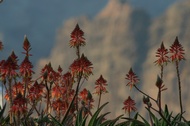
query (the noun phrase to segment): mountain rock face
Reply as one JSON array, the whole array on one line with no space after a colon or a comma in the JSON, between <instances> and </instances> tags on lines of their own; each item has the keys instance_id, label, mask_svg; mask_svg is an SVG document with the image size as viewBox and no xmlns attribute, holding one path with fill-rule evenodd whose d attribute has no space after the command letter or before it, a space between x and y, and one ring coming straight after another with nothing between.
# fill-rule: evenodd
<instances>
[{"instance_id":1,"label":"mountain rock face","mask_svg":"<svg viewBox=\"0 0 190 126\"><path fill-rule=\"evenodd\" d=\"M85 84L83 85L93 92L95 80L102 74L104 78L108 81L108 87L109 93L103 96L102 103L109 101L110 103L107 110L112 112L113 117L117 116L122 113L123 102L129 95L137 102L138 110L145 115L144 111L140 110L145 108L142 104L142 95L134 89L130 90L126 87L127 81L124 79L131 66L140 79L139 88L140 88L152 96L156 98L157 91L155 87L156 76L160 73L159 68L155 66L153 62L156 60L155 53L163 40L166 47L172 44L176 36L178 36L180 41L185 48L186 52L190 47L190 43L188 42L190 38L189 34L190 18L189 14L190 10L189 1L181 2L177 3L172 6L161 16L153 20L151 20L149 16L145 11L132 8L126 1L110 0L106 7L92 19L84 16L79 18L74 18L67 21L59 30L57 36L57 41L49 57L44 59L40 60L38 68L51 61L52 65L56 68L60 65L62 66L65 72L67 72L69 66L73 61L76 58L74 49L69 48L70 34L78 22L80 28L84 31L87 45L82 49L82 53L84 53L93 64L94 69L93 74ZM175 112L179 112L178 102L172 101L173 97L178 97L178 92L175 68L174 64L169 64L166 68L164 82L168 90L163 93L163 102L167 103L172 106ZM190 74L190 69L188 69L189 59L188 55L185 56L187 60L180 65L182 87L184 102L184 107L187 108L187 103L189 103L188 96L190 94L185 86L190 82L190 79L186 76Z\"/></svg>"}]
</instances>

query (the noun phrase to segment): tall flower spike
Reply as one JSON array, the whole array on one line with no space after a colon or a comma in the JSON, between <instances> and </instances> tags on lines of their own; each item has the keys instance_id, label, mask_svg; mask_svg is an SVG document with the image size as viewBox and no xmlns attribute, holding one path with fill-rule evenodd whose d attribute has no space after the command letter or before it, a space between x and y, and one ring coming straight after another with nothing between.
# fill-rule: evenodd
<instances>
[{"instance_id":1,"label":"tall flower spike","mask_svg":"<svg viewBox=\"0 0 190 126\"><path fill-rule=\"evenodd\" d=\"M17 57L14 53L13 51L12 53L8 58L8 59L1 64L1 70L0 71L2 78L10 77L8 78L15 77L18 75L16 71L18 68L17 61Z\"/></svg>"},{"instance_id":2,"label":"tall flower spike","mask_svg":"<svg viewBox=\"0 0 190 126\"><path fill-rule=\"evenodd\" d=\"M31 46L26 36L27 35L24 36L23 49L27 52L23 52L21 53L26 54L27 58L28 57L33 55L29 54L30 49L31 51Z\"/></svg>"},{"instance_id":3,"label":"tall flower spike","mask_svg":"<svg viewBox=\"0 0 190 126\"><path fill-rule=\"evenodd\" d=\"M156 56L158 59L154 62L156 65L163 66L163 65L168 63L169 61L169 57L167 56L168 52L168 51L165 47L162 41L160 48L157 49Z\"/></svg>"},{"instance_id":4,"label":"tall flower spike","mask_svg":"<svg viewBox=\"0 0 190 126\"><path fill-rule=\"evenodd\" d=\"M174 42L170 48L171 57L170 57L172 61L178 61L185 60L184 55L184 53L185 55L184 50L181 44L179 43L178 38L177 36Z\"/></svg>"},{"instance_id":5,"label":"tall flower spike","mask_svg":"<svg viewBox=\"0 0 190 126\"><path fill-rule=\"evenodd\" d=\"M128 99L127 99L123 102L124 106L122 109L124 109L126 113L127 112L128 112L129 116L132 111L136 111L137 109L135 106L136 102L135 104L134 99L133 101L129 95Z\"/></svg>"},{"instance_id":6,"label":"tall flower spike","mask_svg":"<svg viewBox=\"0 0 190 126\"><path fill-rule=\"evenodd\" d=\"M38 84L38 83L39 82L35 81L33 86L31 87L30 87L28 96L26 97L32 102L41 100L42 96L44 92L43 93L43 88L46 87L42 84Z\"/></svg>"},{"instance_id":7,"label":"tall flower spike","mask_svg":"<svg viewBox=\"0 0 190 126\"><path fill-rule=\"evenodd\" d=\"M96 86L95 87L95 91L96 89L95 94L101 95L99 94L107 93L108 92L106 88L107 84L107 81L103 78L102 74L99 78L100 79L97 79L95 84Z\"/></svg>"},{"instance_id":8,"label":"tall flower spike","mask_svg":"<svg viewBox=\"0 0 190 126\"><path fill-rule=\"evenodd\" d=\"M85 43L85 38L82 36L84 36L84 32L80 29L79 25L77 24L75 28L72 32L71 34L70 47L74 47L74 48L79 46L83 46L87 43Z\"/></svg>"},{"instance_id":9,"label":"tall flower spike","mask_svg":"<svg viewBox=\"0 0 190 126\"><path fill-rule=\"evenodd\" d=\"M34 71L32 70L33 66L31 62L30 62L28 57L26 55L25 58L21 64L20 67L20 72L21 76L25 77L29 77L29 79L32 75L33 73L34 75Z\"/></svg>"},{"instance_id":10,"label":"tall flower spike","mask_svg":"<svg viewBox=\"0 0 190 126\"><path fill-rule=\"evenodd\" d=\"M81 102L86 106L88 106L90 108L94 107L93 106L92 102L94 102L94 101L90 92L85 88L79 93L81 94L79 94Z\"/></svg>"},{"instance_id":11,"label":"tall flower spike","mask_svg":"<svg viewBox=\"0 0 190 126\"><path fill-rule=\"evenodd\" d=\"M138 76L133 72L133 71L131 67L129 71L128 73L129 74L127 74L125 79L129 80L128 81L127 86L131 87L130 88L130 89L136 84L139 82Z\"/></svg>"},{"instance_id":12,"label":"tall flower spike","mask_svg":"<svg viewBox=\"0 0 190 126\"><path fill-rule=\"evenodd\" d=\"M84 73L82 74L85 79L88 79L88 76L92 74L92 68L93 70L92 63L87 59L88 58L83 55L85 54L82 54L81 58L76 60L71 64L70 69L73 76L76 76L80 74L78 73Z\"/></svg>"},{"instance_id":13,"label":"tall flower spike","mask_svg":"<svg viewBox=\"0 0 190 126\"><path fill-rule=\"evenodd\" d=\"M27 104L27 99L23 97L21 93L17 94L17 95L13 102L13 106L11 107L10 112L14 114L15 115L21 115L26 113L27 111L26 102Z\"/></svg>"}]
</instances>

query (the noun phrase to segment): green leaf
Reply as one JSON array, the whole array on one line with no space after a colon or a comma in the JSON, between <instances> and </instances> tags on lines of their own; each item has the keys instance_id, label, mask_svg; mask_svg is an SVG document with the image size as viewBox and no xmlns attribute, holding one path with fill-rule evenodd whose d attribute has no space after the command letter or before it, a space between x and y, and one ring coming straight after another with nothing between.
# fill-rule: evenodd
<instances>
[{"instance_id":1,"label":"green leaf","mask_svg":"<svg viewBox=\"0 0 190 126\"><path fill-rule=\"evenodd\" d=\"M145 126L149 126L151 125L147 122L149 121L145 121L147 120L145 119L139 114L138 114L144 122L145 124Z\"/></svg>"},{"instance_id":2,"label":"green leaf","mask_svg":"<svg viewBox=\"0 0 190 126\"><path fill-rule=\"evenodd\" d=\"M130 125L130 122L129 121L126 121L116 124L116 126L126 126Z\"/></svg>"},{"instance_id":3,"label":"green leaf","mask_svg":"<svg viewBox=\"0 0 190 126\"><path fill-rule=\"evenodd\" d=\"M83 113L84 109L83 107L81 110L80 108L80 112L79 110L77 114L75 126L85 126L87 117L86 115L83 119L82 111Z\"/></svg>"},{"instance_id":4,"label":"green leaf","mask_svg":"<svg viewBox=\"0 0 190 126\"><path fill-rule=\"evenodd\" d=\"M80 126L80 124L82 121L82 114L83 108L79 110L77 114L75 126Z\"/></svg>"},{"instance_id":5,"label":"green leaf","mask_svg":"<svg viewBox=\"0 0 190 126\"><path fill-rule=\"evenodd\" d=\"M181 114L177 114L173 119L171 122L171 125L174 126L177 124L178 124L179 120L180 120Z\"/></svg>"},{"instance_id":6,"label":"green leaf","mask_svg":"<svg viewBox=\"0 0 190 126\"><path fill-rule=\"evenodd\" d=\"M62 126L62 124L54 117L50 114L52 120L54 124L54 125L58 126Z\"/></svg>"},{"instance_id":7,"label":"green leaf","mask_svg":"<svg viewBox=\"0 0 190 126\"><path fill-rule=\"evenodd\" d=\"M106 112L108 113L105 113L101 115L97 118L96 126L99 126L102 122L105 116L109 114L110 114L110 112ZM106 125L102 125L100 126L104 126Z\"/></svg>"},{"instance_id":8,"label":"green leaf","mask_svg":"<svg viewBox=\"0 0 190 126\"><path fill-rule=\"evenodd\" d=\"M115 124L123 115L121 115L119 116L113 120L111 122L109 126L114 126Z\"/></svg>"},{"instance_id":9,"label":"green leaf","mask_svg":"<svg viewBox=\"0 0 190 126\"><path fill-rule=\"evenodd\" d=\"M108 102L104 104L94 113L94 114L91 119L90 118L89 125L87 126L94 126L94 122L95 124L97 120L97 118L100 112L103 108L104 106L108 104Z\"/></svg>"},{"instance_id":10,"label":"green leaf","mask_svg":"<svg viewBox=\"0 0 190 126\"><path fill-rule=\"evenodd\" d=\"M133 118L125 118L127 117L121 119L124 119L129 120L124 123L128 125L131 123L131 125L129 126L150 126L147 121L144 121L148 123L147 124L142 122L137 119L139 114L137 112ZM143 119L144 119L144 118L143 117Z\"/></svg>"},{"instance_id":11,"label":"green leaf","mask_svg":"<svg viewBox=\"0 0 190 126\"><path fill-rule=\"evenodd\" d=\"M149 112L152 119L153 119L154 123L155 126L160 126L161 125L159 119L147 108L146 108Z\"/></svg>"}]
</instances>

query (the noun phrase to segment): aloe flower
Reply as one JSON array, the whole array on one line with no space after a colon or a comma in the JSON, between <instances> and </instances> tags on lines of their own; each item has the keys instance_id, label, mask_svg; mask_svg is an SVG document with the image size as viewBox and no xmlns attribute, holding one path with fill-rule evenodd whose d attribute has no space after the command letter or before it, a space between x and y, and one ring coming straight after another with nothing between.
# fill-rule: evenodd
<instances>
[{"instance_id":1,"label":"aloe flower","mask_svg":"<svg viewBox=\"0 0 190 126\"><path fill-rule=\"evenodd\" d=\"M167 56L168 52L168 51L165 47L163 43L163 41L160 47L160 48L157 49L156 56L158 59L154 62L156 65L163 66L163 65L168 63L169 61L169 57Z\"/></svg>"},{"instance_id":2,"label":"aloe flower","mask_svg":"<svg viewBox=\"0 0 190 126\"><path fill-rule=\"evenodd\" d=\"M131 100L131 98L129 95L128 99L127 99L123 102L124 106L122 109L124 109L126 113L127 112L128 112L129 116L132 111L136 111L137 109L135 106L136 103L135 102L132 98Z\"/></svg>"},{"instance_id":3,"label":"aloe flower","mask_svg":"<svg viewBox=\"0 0 190 126\"><path fill-rule=\"evenodd\" d=\"M126 73L126 78L124 78L128 80L127 86L131 87L130 88L130 89L136 84L139 82L138 76L133 72L132 68L131 67L129 71L127 75Z\"/></svg>"},{"instance_id":4,"label":"aloe flower","mask_svg":"<svg viewBox=\"0 0 190 126\"><path fill-rule=\"evenodd\" d=\"M107 84L107 80L104 79L102 75L99 77L100 78L96 80L95 84L96 86L95 87L95 91L96 89L95 94L101 95L99 94L107 93L108 92L106 88Z\"/></svg>"},{"instance_id":5,"label":"aloe flower","mask_svg":"<svg viewBox=\"0 0 190 126\"><path fill-rule=\"evenodd\" d=\"M31 102L38 101L42 99L42 96L44 92L43 93L43 88L46 87L42 84L38 84L38 83L39 82L35 81L33 86L29 89L29 93L27 97L28 97Z\"/></svg>"},{"instance_id":6,"label":"aloe flower","mask_svg":"<svg viewBox=\"0 0 190 126\"><path fill-rule=\"evenodd\" d=\"M19 75L17 74L16 70L18 70L17 59L17 57L14 53L13 51L12 53L8 58L7 60L1 63L1 70L0 71L2 78L6 78L7 77L12 78L13 77L14 78Z\"/></svg>"},{"instance_id":7,"label":"aloe flower","mask_svg":"<svg viewBox=\"0 0 190 126\"><path fill-rule=\"evenodd\" d=\"M80 92L79 97L80 95L80 99L83 105L88 107L90 110L93 106L93 104L92 104L94 101L90 92L85 88Z\"/></svg>"},{"instance_id":8,"label":"aloe flower","mask_svg":"<svg viewBox=\"0 0 190 126\"><path fill-rule=\"evenodd\" d=\"M32 75L33 73L34 75L34 71L32 70L33 66L31 62L30 62L28 57L26 56L22 63L21 62L20 69L20 75L24 77L29 77L29 79Z\"/></svg>"},{"instance_id":9,"label":"aloe flower","mask_svg":"<svg viewBox=\"0 0 190 126\"><path fill-rule=\"evenodd\" d=\"M43 67L45 68L42 68L41 73L43 79L48 81L49 82L53 82L57 80L59 74L54 71L51 65L51 63L47 64Z\"/></svg>"},{"instance_id":10,"label":"aloe flower","mask_svg":"<svg viewBox=\"0 0 190 126\"><path fill-rule=\"evenodd\" d=\"M26 113L27 112L27 108L26 105L27 101L26 98L23 97L22 94L19 93L15 99L13 100L13 104L10 110L10 112L14 114L15 115L22 115Z\"/></svg>"},{"instance_id":11,"label":"aloe flower","mask_svg":"<svg viewBox=\"0 0 190 126\"><path fill-rule=\"evenodd\" d=\"M85 44L85 38L82 36L84 36L84 32L80 29L79 25L77 24L74 30L72 31L71 36L70 45L71 47L75 47L84 46Z\"/></svg>"},{"instance_id":12,"label":"aloe flower","mask_svg":"<svg viewBox=\"0 0 190 126\"><path fill-rule=\"evenodd\" d=\"M181 44L179 43L178 38L177 36L174 42L170 48L171 57L170 57L172 61L178 61L185 60L184 55L184 53L185 55L184 50Z\"/></svg>"},{"instance_id":13,"label":"aloe flower","mask_svg":"<svg viewBox=\"0 0 190 126\"><path fill-rule=\"evenodd\" d=\"M73 62L70 67L71 72L73 76L77 76L82 73L82 76L86 79L88 79L88 76L92 74L92 68L93 70L92 63L87 59L88 58L84 56L84 54L82 54L82 56L78 59Z\"/></svg>"},{"instance_id":14,"label":"aloe flower","mask_svg":"<svg viewBox=\"0 0 190 126\"><path fill-rule=\"evenodd\" d=\"M179 97L180 105L181 115L183 112L182 97L181 81L180 77L179 68L179 63L181 60L185 60L184 55L185 54L184 51L183 46L179 43L178 38L177 36L176 38L170 49L171 57L170 57L173 62L175 62L177 75L178 81L178 89ZM180 121L181 119L183 117L180 117Z\"/></svg>"},{"instance_id":15,"label":"aloe flower","mask_svg":"<svg viewBox=\"0 0 190 126\"><path fill-rule=\"evenodd\" d=\"M28 57L33 55L29 54L30 49L31 51L31 46L29 41L26 36L24 36L23 49L26 51L21 53L26 54L27 58Z\"/></svg>"}]
</instances>

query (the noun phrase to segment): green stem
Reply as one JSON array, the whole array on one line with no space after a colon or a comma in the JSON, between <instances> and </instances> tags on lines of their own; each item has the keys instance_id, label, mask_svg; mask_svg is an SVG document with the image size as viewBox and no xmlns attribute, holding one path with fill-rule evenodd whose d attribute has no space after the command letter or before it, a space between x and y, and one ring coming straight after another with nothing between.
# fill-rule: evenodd
<instances>
[{"instance_id":1,"label":"green stem","mask_svg":"<svg viewBox=\"0 0 190 126\"><path fill-rule=\"evenodd\" d=\"M79 88L80 82L82 78L82 74L83 74L82 72L80 75L79 73L78 80L78 81L75 94L70 104L69 105L69 106L66 112L62 121L63 123L65 121L73 104L78 95Z\"/></svg>"},{"instance_id":2,"label":"green stem","mask_svg":"<svg viewBox=\"0 0 190 126\"><path fill-rule=\"evenodd\" d=\"M179 63L180 62L176 61L176 68L178 81L179 97L180 105L181 116L180 119L181 120L183 112L182 100L181 91L181 84L179 70Z\"/></svg>"},{"instance_id":3,"label":"green stem","mask_svg":"<svg viewBox=\"0 0 190 126\"><path fill-rule=\"evenodd\" d=\"M138 91L151 99L155 102L157 103L157 100L156 100L147 94L142 91L135 85L134 86Z\"/></svg>"},{"instance_id":4,"label":"green stem","mask_svg":"<svg viewBox=\"0 0 190 126\"><path fill-rule=\"evenodd\" d=\"M47 82L46 80L45 83L45 84L47 92L47 97L46 95L47 98L46 111L47 114L49 111L49 106L50 102L49 104L50 100L50 95L49 97L50 91L48 87Z\"/></svg>"},{"instance_id":5,"label":"green stem","mask_svg":"<svg viewBox=\"0 0 190 126\"><path fill-rule=\"evenodd\" d=\"M12 84L12 79L8 79L9 81L8 80L9 88L8 90L10 91L8 91L9 93L10 107L10 111L13 105L12 92L12 87L11 82ZM13 123L13 116L12 115L14 114L10 113L10 123ZM14 123L17 123L15 121L14 119Z\"/></svg>"},{"instance_id":6,"label":"green stem","mask_svg":"<svg viewBox=\"0 0 190 126\"><path fill-rule=\"evenodd\" d=\"M100 89L100 92L98 104L98 108L96 109L99 109L101 100L102 93Z\"/></svg>"},{"instance_id":7,"label":"green stem","mask_svg":"<svg viewBox=\"0 0 190 126\"><path fill-rule=\"evenodd\" d=\"M162 112L161 103L161 86L159 87L158 96L158 102L159 112L161 113ZM161 80L163 80L163 70L164 68L162 64L161 69Z\"/></svg>"}]
</instances>

